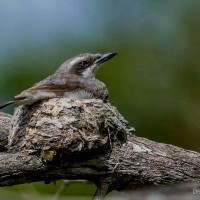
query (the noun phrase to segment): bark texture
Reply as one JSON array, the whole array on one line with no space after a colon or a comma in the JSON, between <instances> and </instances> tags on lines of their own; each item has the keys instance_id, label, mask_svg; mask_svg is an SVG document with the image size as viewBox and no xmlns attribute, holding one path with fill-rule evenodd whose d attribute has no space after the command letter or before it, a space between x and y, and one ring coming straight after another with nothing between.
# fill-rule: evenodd
<instances>
[{"instance_id":1,"label":"bark texture","mask_svg":"<svg viewBox=\"0 0 200 200\"><path fill-rule=\"evenodd\" d=\"M19 106L12 117L12 123L9 115L0 114L0 124L6 117L8 129L1 125L0 132L1 144L7 144L8 150L0 153L0 186L5 186L40 181L44 181L47 183L61 179L77 180L84 179L95 183L97 187L95 198L97 199L102 197L112 190L117 190L134 189L146 186L155 185L164 185L190 181L198 181L200 178L200 153L187 150L171 145L154 142L144 138L137 137L132 134L134 128L130 127L128 123L112 105L99 100L71 100L65 98L53 99L31 106ZM10 127L8 140L1 136L8 132Z\"/></svg>"}]
</instances>

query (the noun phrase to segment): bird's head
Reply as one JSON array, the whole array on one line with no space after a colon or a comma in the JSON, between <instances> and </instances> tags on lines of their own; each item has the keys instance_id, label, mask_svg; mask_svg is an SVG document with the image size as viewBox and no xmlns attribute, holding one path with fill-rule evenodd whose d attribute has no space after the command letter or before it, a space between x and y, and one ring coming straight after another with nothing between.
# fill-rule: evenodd
<instances>
[{"instance_id":1,"label":"bird's head","mask_svg":"<svg viewBox=\"0 0 200 200\"><path fill-rule=\"evenodd\" d=\"M81 76L85 78L94 78L96 73L96 72L101 64L115 56L117 53L98 54L94 54L86 53L85 54L81 54L68 60L64 62L58 70L57 72L60 73L75 74Z\"/></svg>"}]
</instances>

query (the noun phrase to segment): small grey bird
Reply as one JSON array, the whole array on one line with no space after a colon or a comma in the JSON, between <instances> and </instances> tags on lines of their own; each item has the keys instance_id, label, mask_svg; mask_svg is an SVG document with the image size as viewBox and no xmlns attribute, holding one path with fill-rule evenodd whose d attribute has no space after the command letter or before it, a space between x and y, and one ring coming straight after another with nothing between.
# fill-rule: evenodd
<instances>
[{"instance_id":1,"label":"small grey bird","mask_svg":"<svg viewBox=\"0 0 200 200\"><path fill-rule=\"evenodd\" d=\"M82 54L68 60L64 62L56 72L52 75L41 81L30 88L21 92L19 95L15 96L14 100L4 103L0 105L0 109L5 107L14 103L21 105L30 105L41 100L53 98L58 97L65 97L73 99L91 99L93 98L98 99L107 100L108 96L108 92L106 87L104 83L96 79L95 76L96 72L101 64L115 56L118 53L109 53L101 55L102 54L95 54L85 53L87 54Z\"/></svg>"}]
</instances>

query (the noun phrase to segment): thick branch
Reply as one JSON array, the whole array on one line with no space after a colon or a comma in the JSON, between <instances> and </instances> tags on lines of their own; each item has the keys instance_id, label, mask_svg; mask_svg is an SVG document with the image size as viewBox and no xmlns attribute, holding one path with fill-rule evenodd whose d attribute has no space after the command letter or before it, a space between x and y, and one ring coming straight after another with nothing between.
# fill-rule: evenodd
<instances>
[{"instance_id":1,"label":"thick branch","mask_svg":"<svg viewBox=\"0 0 200 200\"><path fill-rule=\"evenodd\" d=\"M192 181L197 181L200 177L200 154L196 152L185 150L172 145L157 143L144 138L133 136L128 136L127 141L125 135L130 135L131 128L126 121L117 111L114 107L101 101L94 100L82 101L75 101L64 99L53 99L38 105L31 107L20 107L16 112L13 118L9 141L10 147L9 152L0 154L0 186L12 185L30 182L41 181L49 182L61 179L85 179L94 182L100 190L98 193L103 196L111 190L121 190L129 188L136 188L148 185L165 185L179 182Z\"/></svg>"},{"instance_id":2,"label":"thick branch","mask_svg":"<svg viewBox=\"0 0 200 200\"><path fill-rule=\"evenodd\" d=\"M111 189L123 189L127 187L139 187L153 184L157 185L161 184L162 185L185 181L194 181L200 179L200 157L199 153L184 150L180 148L164 144L159 144L143 138L135 137L131 137L122 147L116 148L109 155L105 154L97 156L93 155L92 158L84 160L84 154L80 159L80 155L76 155L72 158L63 157L62 161L46 162L42 161L42 159L37 156L17 153L12 154L6 153L0 155L0 184L1 186L38 181L53 181L59 179L85 179L97 183L108 182L112 185Z\"/></svg>"}]
</instances>

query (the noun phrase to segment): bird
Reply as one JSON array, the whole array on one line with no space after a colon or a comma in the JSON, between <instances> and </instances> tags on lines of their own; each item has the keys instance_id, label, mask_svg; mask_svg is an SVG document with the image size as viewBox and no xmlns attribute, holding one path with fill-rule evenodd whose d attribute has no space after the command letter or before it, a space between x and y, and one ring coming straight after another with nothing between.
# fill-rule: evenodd
<instances>
[{"instance_id":1,"label":"bird","mask_svg":"<svg viewBox=\"0 0 200 200\"><path fill-rule=\"evenodd\" d=\"M114 57L118 53L94 54L88 53L84 53L69 59L62 64L55 72L55 73L49 76L43 80L35 84L34 86L23 91L18 95L15 96L13 100L4 103L0 105L0 110L12 104L25 105L31 105L39 101L47 99L62 97L73 99L100 99L104 101L108 101L108 91L106 85L95 77L96 73L100 66L100 65Z\"/></svg>"}]
</instances>

